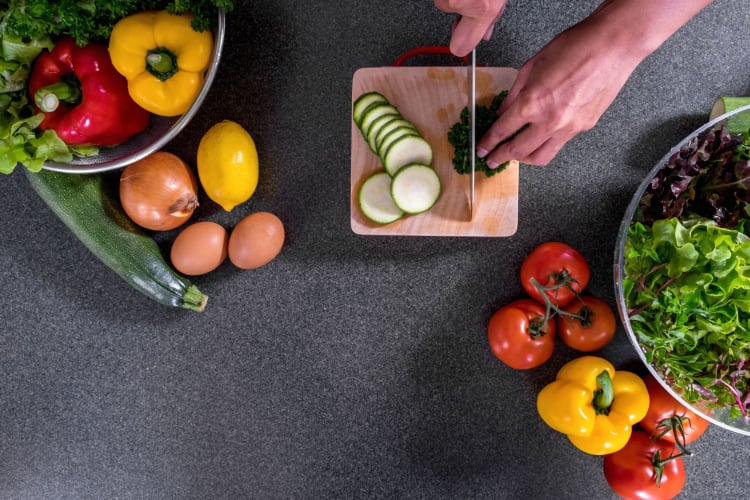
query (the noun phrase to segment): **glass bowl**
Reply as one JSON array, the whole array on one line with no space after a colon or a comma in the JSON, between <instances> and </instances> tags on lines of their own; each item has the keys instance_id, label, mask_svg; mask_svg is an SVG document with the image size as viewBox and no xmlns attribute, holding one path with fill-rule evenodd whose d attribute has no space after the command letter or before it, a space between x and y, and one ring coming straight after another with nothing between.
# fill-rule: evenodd
<instances>
[{"instance_id":1,"label":"glass bowl","mask_svg":"<svg viewBox=\"0 0 750 500\"><path fill-rule=\"evenodd\" d=\"M198 111L208 93L216 75L223 47L225 34L225 12L220 10L213 31L214 43L211 61L207 70L202 88L192 105L184 114L176 117L164 117L151 114L150 124L145 130L124 143L114 147L102 147L97 155L86 157L75 157L69 162L46 161L43 169L60 172L78 174L91 174L119 169L135 162L162 148L181 132Z\"/></svg>"},{"instance_id":2,"label":"glass bowl","mask_svg":"<svg viewBox=\"0 0 750 500\"><path fill-rule=\"evenodd\" d=\"M638 213L640 202L656 174L666 165L669 160L692 141L706 133L710 133L714 129L737 119L743 113L750 116L750 105L740 107L712 119L678 143L662 158L641 183L628 206L620 227L617 239L614 258L614 283L618 312L625 330L639 357L649 371L669 393L684 405L718 426L740 434L750 435L750 416L732 414L728 407L714 407L708 403L708 400L700 399L696 402L688 402L683 391L669 380L660 370L647 360L648 346L641 343L631 324L624 286L626 256L625 251L628 229ZM745 368L750 372L750 360Z\"/></svg>"}]
</instances>

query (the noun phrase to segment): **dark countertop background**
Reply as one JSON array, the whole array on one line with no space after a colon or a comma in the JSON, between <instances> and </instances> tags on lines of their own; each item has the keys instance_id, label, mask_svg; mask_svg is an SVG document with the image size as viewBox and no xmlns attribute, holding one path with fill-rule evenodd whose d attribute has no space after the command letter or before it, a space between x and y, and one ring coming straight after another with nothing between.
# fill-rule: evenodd
<instances>
[{"instance_id":1,"label":"dark countertop background","mask_svg":"<svg viewBox=\"0 0 750 500\"><path fill-rule=\"evenodd\" d=\"M509 369L492 357L485 340L487 320L494 310L522 294L516 273L525 254L542 241L560 239L579 249L592 264L590 291L614 303L612 257L621 216L641 179L672 145L704 121L717 95L750 95L750 13L745 0L716 0L641 65L596 128L575 138L547 168L521 166L518 233L508 239L363 237L353 234L349 225L350 80L357 68L389 65L404 51L424 44L447 44L451 19L436 10L430 0L320 1L264 0L240 3L228 17L226 44L217 80L202 110L168 148L193 163L199 137L216 121L230 118L243 124L257 141L261 164L260 185L252 200L227 215L206 199L195 218L216 220L229 227L250 211L269 210L283 218L289 235L281 256L257 271L239 271L227 263L216 272L193 280L211 298L203 314L163 307L138 294L95 259L32 192L20 170L0 182L0 499L218 498L614 498L603 477L600 458L582 454L540 421L535 410L535 394L574 353L560 346L548 364L526 373ZM517 67L557 33L584 17L598 1L511 1L491 40L479 49L480 64ZM750 438L713 426L694 446L695 456L686 460L688 478L681 499L730 498L750 488L750 476L744 472ZM614 341L600 353L621 368L643 371L621 327Z\"/></svg>"}]
</instances>

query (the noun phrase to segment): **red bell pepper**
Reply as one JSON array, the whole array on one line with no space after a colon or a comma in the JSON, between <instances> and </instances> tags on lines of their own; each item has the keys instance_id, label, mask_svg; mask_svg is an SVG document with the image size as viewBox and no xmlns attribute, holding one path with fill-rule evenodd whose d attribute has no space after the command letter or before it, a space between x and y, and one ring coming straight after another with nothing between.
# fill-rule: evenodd
<instances>
[{"instance_id":1,"label":"red bell pepper","mask_svg":"<svg viewBox=\"0 0 750 500\"><path fill-rule=\"evenodd\" d=\"M45 116L40 126L42 130L53 129L64 143L74 145L113 146L123 142L146 128L151 114L136 104L129 95L127 80L114 69L107 48L103 45L92 43L80 48L72 38L63 38L49 51L44 51L35 61L29 80L29 91L37 107Z\"/></svg>"}]
</instances>

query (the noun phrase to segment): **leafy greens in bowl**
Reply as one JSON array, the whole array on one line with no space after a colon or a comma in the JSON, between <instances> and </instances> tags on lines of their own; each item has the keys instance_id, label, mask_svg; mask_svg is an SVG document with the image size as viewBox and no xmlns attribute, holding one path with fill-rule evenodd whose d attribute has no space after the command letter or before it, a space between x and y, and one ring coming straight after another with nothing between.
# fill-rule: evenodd
<instances>
[{"instance_id":1,"label":"leafy greens in bowl","mask_svg":"<svg viewBox=\"0 0 750 500\"><path fill-rule=\"evenodd\" d=\"M19 165L35 172L43 169L69 173L86 174L119 169L143 158L165 146L183 130L198 111L209 91L217 72L225 36L225 13L233 9L233 0L130 0L118 2L95 0L84 2L55 2L44 0L19 0L4 3L0 13L0 174L9 174ZM202 87L189 109L179 116L164 116L152 115L147 128L123 142L112 146L99 146L67 144L53 131L39 129L44 117L34 105L34 98L29 93L29 81L36 59L44 49L52 49L62 37L72 37L80 48L91 42L107 45L111 33L116 23L126 16L152 10L164 10L176 14L192 13L192 27L197 31L212 31L213 41L209 65L205 72Z\"/></svg>"},{"instance_id":2,"label":"leafy greens in bowl","mask_svg":"<svg viewBox=\"0 0 750 500\"><path fill-rule=\"evenodd\" d=\"M652 170L635 193L621 225L615 253L615 286L620 316L631 341L648 369L672 395L717 425L750 436L750 106L744 106L710 121L675 146Z\"/></svg>"}]
</instances>

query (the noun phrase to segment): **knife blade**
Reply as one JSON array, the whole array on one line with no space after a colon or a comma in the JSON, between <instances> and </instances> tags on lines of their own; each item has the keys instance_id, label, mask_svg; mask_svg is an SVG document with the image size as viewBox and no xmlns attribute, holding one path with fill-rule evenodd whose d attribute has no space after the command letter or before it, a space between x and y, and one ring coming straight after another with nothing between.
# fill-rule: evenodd
<instances>
[{"instance_id":1,"label":"knife blade","mask_svg":"<svg viewBox=\"0 0 750 500\"><path fill-rule=\"evenodd\" d=\"M470 219L473 219L475 204L475 193L476 147L476 118L475 114L476 108L476 49L472 49L470 56L470 63L468 67L468 75L467 82L469 130L470 138L470 153L469 155L470 161L469 211Z\"/></svg>"}]
</instances>

